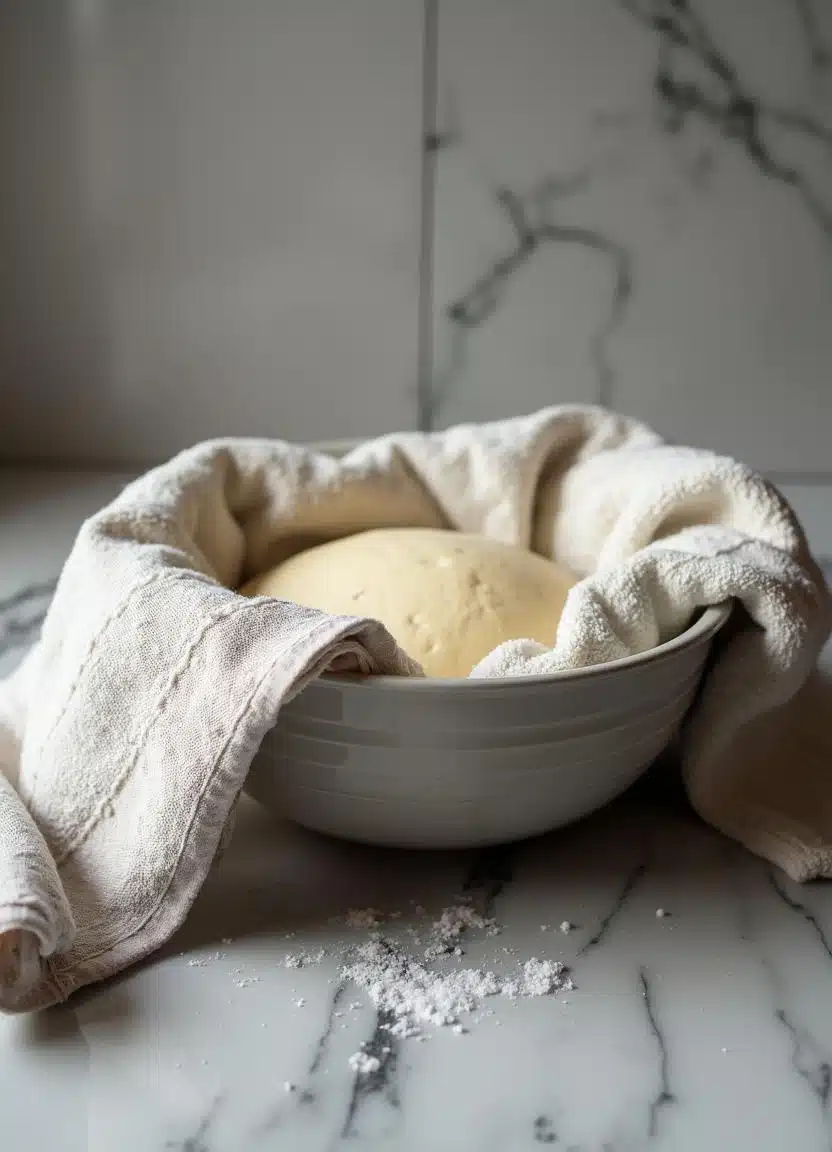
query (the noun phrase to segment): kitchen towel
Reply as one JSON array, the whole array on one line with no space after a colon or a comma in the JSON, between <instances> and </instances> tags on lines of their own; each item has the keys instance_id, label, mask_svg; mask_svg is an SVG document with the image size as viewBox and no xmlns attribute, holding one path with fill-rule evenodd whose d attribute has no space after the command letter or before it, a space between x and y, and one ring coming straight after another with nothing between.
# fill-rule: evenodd
<instances>
[{"instance_id":1,"label":"kitchen towel","mask_svg":"<svg viewBox=\"0 0 832 1152\"><path fill-rule=\"evenodd\" d=\"M379 526L447 527L517 543L558 559L583 577L570 594L553 647L513 641L489 654L472 676L524 675L578 667L646 650L684 629L698 609L733 598L737 602L683 733L683 767L690 799L704 818L799 879L832 874L832 737L812 721L828 699L812 672L830 627L830 595L792 511L767 481L730 459L666 444L646 427L597 408L569 406L499 423L383 437L339 457L274 440L221 440L199 445L139 479L80 529L36 646L0 691L0 1008L21 1011L45 1006L152 953L181 925L212 864L253 757L284 702L328 668L418 676L421 672L377 621L324 614L268 598L244 599L233 590L251 575L318 541Z\"/></svg>"}]
</instances>

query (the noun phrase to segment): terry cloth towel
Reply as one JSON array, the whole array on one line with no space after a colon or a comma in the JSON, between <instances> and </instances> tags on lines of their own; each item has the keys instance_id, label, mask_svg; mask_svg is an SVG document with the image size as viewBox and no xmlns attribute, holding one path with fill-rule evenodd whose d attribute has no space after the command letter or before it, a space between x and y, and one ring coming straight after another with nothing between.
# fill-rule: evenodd
<instances>
[{"instance_id":1,"label":"terry cloth towel","mask_svg":"<svg viewBox=\"0 0 832 1152\"><path fill-rule=\"evenodd\" d=\"M685 727L683 765L691 801L706 819L799 879L832 874L832 739L805 726L819 687L809 678L830 626L830 595L792 512L770 484L725 457L667 445L639 424L591 407L559 407L525 418L438 433L393 435L366 444L340 459L274 440L224 440L198 445L130 485L115 501L84 524L67 561L38 643L0 692L0 1006L9 1011L44 1007L153 953L182 923L208 872L260 741L277 719L282 704L328 668L351 666L367 672L421 674L380 624L367 619L334 617L269 598L245 599L233 591L243 580L314 542L379 526L444 526L523 545L557 558L585 578L571 591L552 649L514 641L494 651L473 675L527 674L584 666L646 650L683 630L698 609L734 598L739 601Z\"/></svg>"}]
</instances>

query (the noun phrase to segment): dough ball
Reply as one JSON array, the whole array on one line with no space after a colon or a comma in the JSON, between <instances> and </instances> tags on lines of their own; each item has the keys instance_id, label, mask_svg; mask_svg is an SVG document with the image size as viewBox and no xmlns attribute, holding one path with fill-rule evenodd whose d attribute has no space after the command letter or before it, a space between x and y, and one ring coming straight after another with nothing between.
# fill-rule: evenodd
<instances>
[{"instance_id":1,"label":"dough ball","mask_svg":"<svg viewBox=\"0 0 832 1152\"><path fill-rule=\"evenodd\" d=\"M240 590L244 596L267 595L336 614L365 616L382 621L401 647L432 677L467 677L475 665L503 641L524 637L552 646L566 597L576 578L560 566L526 550L477 536L442 530L405 528L372 530L320 545L290 558L271 571L257 577Z\"/></svg>"}]
</instances>

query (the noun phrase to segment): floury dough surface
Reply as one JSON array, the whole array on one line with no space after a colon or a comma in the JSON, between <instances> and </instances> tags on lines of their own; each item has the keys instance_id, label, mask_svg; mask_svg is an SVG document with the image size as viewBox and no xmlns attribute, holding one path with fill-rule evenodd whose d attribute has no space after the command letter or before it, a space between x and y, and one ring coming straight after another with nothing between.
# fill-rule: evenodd
<instances>
[{"instance_id":1,"label":"floury dough surface","mask_svg":"<svg viewBox=\"0 0 832 1152\"><path fill-rule=\"evenodd\" d=\"M337 614L368 616L382 621L397 641L432 677L467 677L475 665L505 640L527 638L552 646L566 597L576 578L560 566L526 550L478 536L437 529L402 528L373 530L333 541L302 552L243 586L243 595L267 595Z\"/></svg>"}]
</instances>

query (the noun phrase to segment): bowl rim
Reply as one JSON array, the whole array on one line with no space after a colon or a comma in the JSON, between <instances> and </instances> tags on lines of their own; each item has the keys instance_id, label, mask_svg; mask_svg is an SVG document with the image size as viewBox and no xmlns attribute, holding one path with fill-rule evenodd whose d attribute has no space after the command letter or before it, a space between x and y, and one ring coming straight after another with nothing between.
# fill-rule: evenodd
<instances>
[{"instance_id":1,"label":"bowl rim","mask_svg":"<svg viewBox=\"0 0 832 1152\"><path fill-rule=\"evenodd\" d=\"M312 689L315 683L335 685L347 691L366 692L378 689L396 691L449 694L495 691L517 691L529 688L609 676L636 666L647 665L670 658L686 648L711 640L727 621L733 608L733 601L724 602L704 608L691 625L676 636L646 651L610 661L575 669L566 669L544 675L477 678L461 678L417 677L386 675L364 675L344 673L326 673L307 686Z\"/></svg>"}]
</instances>

